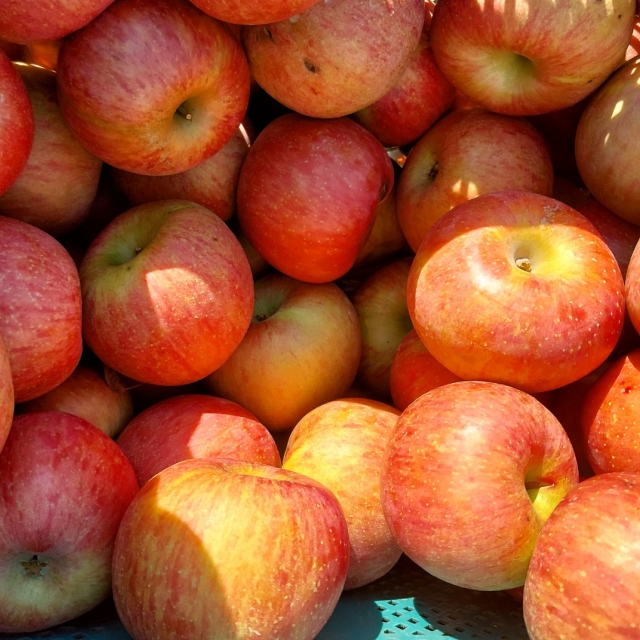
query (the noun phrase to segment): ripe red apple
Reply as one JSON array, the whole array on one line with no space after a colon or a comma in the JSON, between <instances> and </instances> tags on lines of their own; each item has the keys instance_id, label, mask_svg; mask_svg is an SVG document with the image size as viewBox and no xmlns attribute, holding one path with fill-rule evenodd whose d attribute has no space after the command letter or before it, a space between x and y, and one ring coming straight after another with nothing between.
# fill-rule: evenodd
<instances>
[{"instance_id":1,"label":"ripe red apple","mask_svg":"<svg viewBox=\"0 0 640 640\"><path fill-rule=\"evenodd\" d=\"M208 638L278 638L309 640L319 633L336 606L348 572L349 542L346 521L335 495L319 483L300 474L266 465L220 459L195 459L179 462L160 472L142 488L132 502L120 526L114 552L113 575L113 595L120 618L135 640L168 640L179 637L197 640Z\"/></svg>"},{"instance_id":2,"label":"ripe red apple","mask_svg":"<svg viewBox=\"0 0 640 640\"><path fill-rule=\"evenodd\" d=\"M283 20L293 17L309 8L318 2L318 0L262 0L258 2L245 2L241 0L190 0L197 6L206 13L222 21L236 25L247 25L264 24Z\"/></svg>"},{"instance_id":3,"label":"ripe red apple","mask_svg":"<svg viewBox=\"0 0 640 640\"><path fill-rule=\"evenodd\" d=\"M402 413L391 435L381 476L382 503L387 522L404 553L433 576L462 587L483 590L500 590L523 585L530 558L543 524L567 492L578 483L578 469L571 443L557 419L535 398L512 387L489 382L463 381L441 386L422 395Z\"/></svg>"},{"instance_id":4,"label":"ripe red apple","mask_svg":"<svg viewBox=\"0 0 640 640\"><path fill-rule=\"evenodd\" d=\"M17 408L18 413L32 413L38 411L61 411L80 417L95 426L108 436L114 438L120 433L133 417L134 410L131 395L113 370L108 372L108 380L93 369L80 364L67 379L50 391L34 399L21 404Z\"/></svg>"},{"instance_id":5,"label":"ripe red apple","mask_svg":"<svg viewBox=\"0 0 640 640\"><path fill-rule=\"evenodd\" d=\"M534 551L524 588L523 611L527 631L531 640L547 640L553 638L580 638L584 640L627 640L638 635L638 613L640 601L636 586L640 580L640 475L633 473L607 473L584 481L567 494L543 527Z\"/></svg>"},{"instance_id":6,"label":"ripe red apple","mask_svg":"<svg viewBox=\"0 0 640 640\"><path fill-rule=\"evenodd\" d=\"M276 101L299 113L318 118L336 118L356 112L379 99L390 90L403 72L418 44L424 21L424 0L405 0L398 2L359 0L334 0L320 2L296 16L266 25L243 28L242 39L253 77Z\"/></svg>"},{"instance_id":7,"label":"ripe red apple","mask_svg":"<svg viewBox=\"0 0 640 640\"><path fill-rule=\"evenodd\" d=\"M593 225L577 211L558 201L538 194L514 191L504 191L477 197L445 214L428 233L415 258L408 280L408 306L414 327L430 353L448 369L463 379L490 380L515 386L531 393L551 390L578 380L604 362L615 347L622 329L625 311L623 278L613 254Z\"/></svg>"},{"instance_id":8,"label":"ripe red apple","mask_svg":"<svg viewBox=\"0 0 640 640\"><path fill-rule=\"evenodd\" d=\"M62 43L62 38L58 39L33 42L26 46L25 59L31 64L55 71L57 67L57 62L59 53Z\"/></svg>"},{"instance_id":9,"label":"ripe red apple","mask_svg":"<svg viewBox=\"0 0 640 640\"><path fill-rule=\"evenodd\" d=\"M107 226L89 248L80 267L83 302L83 333L88 346L108 366L137 381L163 385L180 385L202 379L222 364L240 343L250 323L253 305L253 280L247 259L236 238L220 218L202 206L183 200L164 200L140 205L120 215Z\"/></svg>"},{"instance_id":10,"label":"ripe red apple","mask_svg":"<svg viewBox=\"0 0 640 640\"><path fill-rule=\"evenodd\" d=\"M446 116L430 129L410 150L398 182L397 209L399 222L410 246L415 252L429 229L450 209L480 195L507 189L530 191L551 197L553 185L553 169L550 155L541 136L530 123L523 119L499 114L476 108L455 111Z\"/></svg>"},{"instance_id":11,"label":"ripe red apple","mask_svg":"<svg viewBox=\"0 0 640 640\"><path fill-rule=\"evenodd\" d=\"M500 0L489 5L473 0L439 0L435 7L431 28L432 45L437 64L448 79L465 95L490 110L511 115L531 115L559 110L579 102L603 83L623 58L632 33L636 6L635 0L613 0L607 4L577 0L566 0L556 3L539 0L515 4Z\"/></svg>"},{"instance_id":12,"label":"ripe red apple","mask_svg":"<svg viewBox=\"0 0 640 640\"><path fill-rule=\"evenodd\" d=\"M392 187L394 178L391 162L380 143L365 129L348 118L322 120L295 114L288 114L278 118L264 128L249 151L240 173L238 188L238 220L250 243L276 269L296 279L317 283L333 281L346 273L353 265L372 228L378 204L387 197Z\"/></svg>"},{"instance_id":13,"label":"ripe red apple","mask_svg":"<svg viewBox=\"0 0 640 640\"><path fill-rule=\"evenodd\" d=\"M131 462L141 487L153 476L167 467L182 460L193 458L225 458L280 467L281 459L274 439L264 426L248 411L237 404L224 399L198 394L186 394L160 401L137 415L126 427L117 439L117 443Z\"/></svg>"},{"instance_id":14,"label":"ripe red apple","mask_svg":"<svg viewBox=\"0 0 640 640\"><path fill-rule=\"evenodd\" d=\"M0 111L0 159L0 195L4 193L17 178L26 165L33 142L34 132L34 125L33 112L30 99L21 77L4 51L0 50L0 101L4 107Z\"/></svg>"},{"instance_id":15,"label":"ripe red apple","mask_svg":"<svg viewBox=\"0 0 640 640\"><path fill-rule=\"evenodd\" d=\"M0 451L1 451L8 435L12 422L14 414L14 392L9 357L1 337L0 339Z\"/></svg>"},{"instance_id":16,"label":"ripe red apple","mask_svg":"<svg viewBox=\"0 0 640 640\"><path fill-rule=\"evenodd\" d=\"M238 347L224 363L205 380L213 394L236 402L251 412L272 432L292 429L304 415L319 405L340 398L353 383L361 356L361 340L357 314L351 302L335 283L316 284L304 283L274 272L255 282L255 303L251 325Z\"/></svg>"},{"instance_id":17,"label":"ripe red apple","mask_svg":"<svg viewBox=\"0 0 640 640\"><path fill-rule=\"evenodd\" d=\"M221 23L203 13L187 0L117 0L87 26L66 38L58 56L57 77L60 106L73 132L87 149L109 164L124 170L151 175L164 175L186 171L215 154L231 139L245 114L249 96L249 76L247 62L240 45Z\"/></svg>"},{"instance_id":18,"label":"ripe red apple","mask_svg":"<svg viewBox=\"0 0 640 640\"><path fill-rule=\"evenodd\" d=\"M25 222L0 216L0 336L4 341L11 365L16 403L20 403L34 398L56 387L70 375L78 364L82 351L82 305L78 272L72 258L60 243L47 233Z\"/></svg>"},{"instance_id":19,"label":"ripe red apple","mask_svg":"<svg viewBox=\"0 0 640 640\"><path fill-rule=\"evenodd\" d=\"M89 213L97 192L102 165L102 161L85 149L71 132L60 111L56 94L56 73L30 65L15 65L29 94L34 116L35 128L33 143L27 164L13 184L0 198L0 214L30 223L57 237L62 235L78 225Z\"/></svg>"},{"instance_id":20,"label":"ripe red apple","mask_svg":"<svg viewBox=\"0 0 640 640\"><path fill-rule=\"evenodd\" d=\"M380 499L380 477L385 450L399 415L398 411L384 403L354 397L330 402L314 409L304 416L291 432L283 459L282 468L297 472L312 478L328 488L337 498L343 510L348 526L350 550L349 569L344 589L352 589L371 583L387 573L399 559L401 552L386 523Z\"/></svg>"},{"instance_id":21,"label":"ripe red apple","mask_svg":"<svg viewBox=\"0 0 640 640\"><path fill-rule=\"evenodd\" d=\"M4 447L0 453L0 520L0 632L23 633L45 629L72 619L90 610L110 595L112 551L121 518L138 489L133 469L123 453L115 443L98 429L81 418L57 411L48 411L16 416Z\"/></svg>"}]
</instances>

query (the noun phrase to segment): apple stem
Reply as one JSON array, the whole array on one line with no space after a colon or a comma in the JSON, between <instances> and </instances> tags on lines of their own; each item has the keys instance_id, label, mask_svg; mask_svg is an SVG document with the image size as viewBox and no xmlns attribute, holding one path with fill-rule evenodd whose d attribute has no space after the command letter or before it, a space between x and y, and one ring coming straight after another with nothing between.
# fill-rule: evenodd
<instances>
[{"instance_id":1,"label":"apple stem","mask_svg":"<svg viewBox=\"0 0 640 640\"><path fill-rule=\"evenodd\" d=\"M179 108L178 106L177 112L181 115L187 120L191 121L193 117L192 114L187 111L187 109L183 103Z\"/></svg>"},{"instance_id":2,"label":"apple stem","mask_svg":"<svg viewBox=\"0 0 640 640\"><path fill-rule=\"evenodd\" d=\"M529 259L525 257L523 258L519 258L515 260L515 262L516 266L522 270L527 272L531 272L531 263Z\"/></svg>"}]
</instances>

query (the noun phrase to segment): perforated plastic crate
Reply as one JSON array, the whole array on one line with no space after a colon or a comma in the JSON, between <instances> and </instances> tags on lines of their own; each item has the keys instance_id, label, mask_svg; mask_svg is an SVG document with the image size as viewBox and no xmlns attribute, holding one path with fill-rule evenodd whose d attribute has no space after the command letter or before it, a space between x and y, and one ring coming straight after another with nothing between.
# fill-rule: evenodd
<instances>
[{"instance_id":1,"label":"perforated plastic crate","mask_svg":"<svg viewBox=\"0 0 640 640\"><path fill-rule=\"evenodd\" d=\"M372 584L343 594L333 614L316 640L418 640L424 637L447 637L462 640L527 640L528 636L524 624L521 605L504 592L488 593L459 588L432 577L403 556L396 566L384 577ZM132 640L118 620L112 601L108 601L91 612L73 622L45 631L29 634L0 634L1 638L16 640L44 639L49 640Z\"/></svg>"}]
</instances>

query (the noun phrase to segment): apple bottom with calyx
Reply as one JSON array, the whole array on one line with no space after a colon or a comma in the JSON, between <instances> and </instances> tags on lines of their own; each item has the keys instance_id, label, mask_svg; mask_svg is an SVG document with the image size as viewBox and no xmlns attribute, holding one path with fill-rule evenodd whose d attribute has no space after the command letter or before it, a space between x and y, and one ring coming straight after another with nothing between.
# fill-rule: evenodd
<instances>
[{"instance_id":1,"label":"apple bottom with calyx","mask_svg":"<svg viewBox=\"0 0 640 640\"><path fill-rule=\"evenodd\" d=\"M448 384L429 391L412 403L401 415L390 437L381 476L382 505L386 519L401 549L415 562L434 576L462 587L487 591L510 589L524 584L529 561L541 527L566 493L579 482L577 463L569 438L556 418L535 398L509 386L487 382L460 381Z\"/></svg>"},{"instance_id":2,"label":"apple bottom with calyx","mask_svg":"<svg viewBox=\"0 0 640 640\"><path fill-rule=\"evenodd\" d=\"M347 525L336 496L319 483L298 473L264 465L213 458L181 461L156 475L141 489L125 514L117 535L113 567L113 596L120 618L134 640L211 639L286 638L290 640L310 640L317 635L337 605L347 575L349 552Z\"/></svg>"}]
</instances>

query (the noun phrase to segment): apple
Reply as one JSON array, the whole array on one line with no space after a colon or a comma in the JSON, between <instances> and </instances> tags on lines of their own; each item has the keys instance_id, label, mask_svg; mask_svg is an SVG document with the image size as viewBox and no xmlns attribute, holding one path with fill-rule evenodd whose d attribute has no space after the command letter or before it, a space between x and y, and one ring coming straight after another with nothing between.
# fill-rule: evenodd
<instances>
[{"instance_id":1,"label":"apple","mask_svg":"<svg viewBox=\"0 0 640 640\"><path fill-rule=\"evenodd\" d=\"M394 260L378 269L361 283L354 292L351 299L359 320L362 343L362 354L355 383L372 390L379 398L390 398L390 370L396 351L402 340L413 328L407 306L407 283L412 261L411 256Z\"/></svg>"},{"instance_id":2,"label":"apple","mask_svg":"<svg viewBox=\"0 0 640 640\"><path fill-rule=\"evenodd\" d=\"M195 167L184 172L166 176L150 176L112 169L115 186L124 193L132 206L163 199L180 199L193 201L207 208L226 222L236 211L236 192L240 170L249 150L250 142L246 129L241 124L234 135L221 150Z\"/></svg>"},{"instance_id":3,"label":"apple","mask_svg":"<svg viewBox=\"0 0 640 640\"><path fill-rule=\"evenodd\" d=\"M385 520L380 497L380 477L385 450L399 415L397 410L381 402L359 398L349 398L330 402L313 409L300 420L291 432L283 459L282 468L313 478L329 489L337 498L343 510L348 525L350 552L349 568L344 589L352 589L371 583L386 574L400 558L401 552Z\"/></svg>"},{"instance_id":4,"label":"apple","mask_svg":"<svg viewBox=\"0 0 640 640\"><path fill-rule=\"evenodd\" d=\"M462 380L447 369L431 355L420 339L415 329L411 329L402 340L396 350L391 365L389 383L393 404L398 410L403 411L415 400L420 396L430 390L450 383Z\"/></svg>"},{"instance_id":5,"label":"apple","mask_svg":"<svg viewBox=\"0 0 640 640\"><path fill-rule=\"evenodd\" d=\"M507 189L530 191L551 197L553 185L553 168L548 150L540 134L524 119L492 113L480 108L453 111L426 132L411 149L398 181L397 212L399 223L413 251L417 251L427 231L450 209L480 195Z\"/></svg>"},{"instance_id":6,"label":"apple","mask_svg":"<svg viewBox=\"0 0 640 640\"><path fill-rule=\"evenodd\" d=\"M281 459L274 439L264 426L248 411L237 404L227 400L200 394L186 394L160 401L138 414L126 427L117 439L117 443L131 462L141 487L157 473L182 460L193 458L226 458L281 467Z\"/></svg>"},{"instance_id":7,"label":"apple","mask_svg":"<svg viewBox=\"0 0 640 640\"><path fill-rule=\"evenodd\" d=\"M373 226L378 204L387 197L393 185L394 177L391 161L378 141L362 127L348 118L321 120L292 113L279 117L264 128L250 149L240 172L237 201L239 223L248 240L265 259L278 270L295 279L315 283L331 282L343 275L352 267Z\"/></svg>"},{"instance_id":8,"label":"apple","mask_svg":"<svg viewBox=\"0 0 640 640\"><path fill-rule=\"evenodd\" d=\"M640 182L633 167L640 156L640 148L637 143L640 130L634 116L640 103L637 93L637 82L640 72L640 58L633 58L619 68L594 95L585 109L579 122L576 134L575 149L577 166L586 187L600 203L615 214L636 225L640 225L640 201L638 194Z\"/></svg>"},{"instance_id":9,"label":"apple","mask_svg":"<svg viewBox=\"0 0 640 640\"><path fill-rule=\"evenodd\" d=\"M285 106L301 114L318 118L336 118L353 113L382 98L400 78L419 42L425 15L424 0L405 0L398 2L359 0L334 0L319 2L294 17L265 25L243 27L242 38L252 76L270 95Z\"/></svg>"},{"instance_id":10,"label":"apple","mask_svg":"<svg viewBox=\"0 0 640 640\"><path fill-rule=\"evenodd\" d=\"M574 209L552 198L522 191L503 191L477 197L448 212L431 228L414 259L407 286L408 306L414 328L431 354L448 369L465 380L488 380L512 385L530 393L548 391L576 381L604 362L615 347L623 326L625 310L624 283L615 257L593 225Z\"/></svg>"},{"instance_id":11,"label":"apple","mask_svg":"<svg viewBox=\"0 0 640 640\"><path fill-rule=\"evenodd\" d=\"M56 76L54 72L30 65L15 65L27 89L33 110L35 126L33 145L26 165L12 185L0 198L0 214L22 220L38 227L57 237L62 235L78 225L89 213L97 192L102 165L102 161L86 150L72 133L61 114L56 97Z\"/></svg>"},{"instance_id":12,"label":"apple","mask_svg":"<svg viewBox=\"0 0 640 640\"><path fill-rule=\"evenodd\" d=\"M62 39L57 39L32 42L26 46L26 50L25 59L31 64L55 71L57 67L57 62L59 53L62 43Z\"/></svg>"},{"instance_id":13,"label":"apple","mask_svg":"<svg viewBox=\"0 0 640 640\"><path fill-rule=\"evenodd\" d=\"M80 283L77 269L69 254L60 243L47 233L25 222L0 216L0 334L9 355L16 403L25 402L53 389L69 377L79 362L82 351L82 309Z\"/></svg>"},{"instance_id":14,"label":"apple","mask_svg":"<svg viewBox=\"0 0 640 640\"><path fill-rule=\"evenodd\" d=\"M640 603L636 586L640 580L640 475L620 472L600 475L584 481L570 491L544 525L535 548L524 588L523 609L526 627L530 640L547 640L551 638L580 638L584 640L625 640L638 635L638 611Z\"/></svg>"},{"instance_id":15,"label":"apple","mask_svg":"<svg viewBox=\"0 0 640 640\"><path fill-rule=\"evenodd\" d=\"M231 139L245 114L249 97L249 75L247 62L241 47L222 23L206 15L187 0L117 0L86 27L65 38L58 57L57 78L60 107L73 132L87 149L109 164L123 170L152 175L165 175L185 171L196 166L217 152Z\"/></svg>"},{"instance_id":16,"label":"apple","mask_svg":"<svg viewBox=\"0 0 640 640\"><path fill-rule=\"evenodd\" d=\"M47 411L16 416L0 457L0 525L0 633L24 633L42 630L70 620L92 609L110 595L112 552L119 524L138 487L131 465L117 445L98 429L81 418L57 411Z\"/></svg>"},{"instance_id":17,"label":"apple","mask_svg":"<svg viewBox=\"0 0 640 640\"><path fill-rule=\"evenodd\" d=\"M352 385L359 365L362 347L357 314L351 302L335 283L315 284L301 282L279 273L265 275L255 282L255 301L251 325L237 348L223 364L206 378L207 388L215 395L232 400L251 412L271 431L285 431L293 428L304 415L319 405L340 398Z\"/></svg>"},{"instance_id":18,"label":"apple","mask_svg":"<svg viewBox=\"0 0 640 640\"><path fill-rule=\"evenodd\" d=\"M84 419L111 438L115 438L133 418L133 405L130 392L126 389L116 373L107 369L104 375L81 363L65 381L47 393L17 406L17 413L21 414L42 411L62 411Z\"/></svg>"},{"instance_id":19,"label":"apple","mask_svg":"<svg viewBox=\"0 0 640 640\"><path fill-rule=\"evenodd\" d=\"M532 396L507 385L477 381L461 381L438 387L424 394L403 411L391 435L382 469L381 484L383 510L392 532L403 552L426 571L440 579L465 588L490 591L515 588L524 584L529 561L543 524L568 491L578 483L578 467L569 438L553 414Z\"/></svg>"},{"instance_id":20,"label":"apple","mask_svg":"<svg viewBox=\"0 0 640 640\"><path fill-rule=\"evenodd\" d=\"M250 324L253 304L253 281L248 261L238 241L220 218L202 206L184 200L163 200L137 206L120 215L105 228L88 249L80 266L84 320L83 334L89 347L109 367L137 381L163 385L182 385L202 379L221 365L238 346Z\"/></svg>"},{"instance_id":21,"label":"apple","mask_svg":"<svg viewBox=\"0 0 640 640\"><path fill-rule=\"evenodd\" d=\"M515 4L500 0L489 6L475 0L439 0L434 10L431 28L432 47L437 64L449 81L468 97L490 110L511 115L532 115L559 110L577 103L586 97L605 81L623 58L632 33L636 6L635 0L612 0L607 4L596 2L585 3L580 0L563 0L559 3L536 0Z\"/></svg>"},{"instance_id":22,"label":"apple","mask_svg":"<svg viewBox=\"0 0 640 640\"><path fill-rule=\"evenodd\" d=\"M14 413L14 395L12 375L10 365L9 357L2 338L0 338L0 450L1 452L12 424Z\"/></svg>"},{"instance_id":23,"label":"apple","mask_svg":"<svg viewBox=\"0 0 640 640\"><path fill-rule=\"evenodd\" d=\"M0 196L4 193L15 181L26 165L33 142L34 132L34 123L33 112L30 99L23 81L9 58L4 51L0 50L0 101L4 107L0 111L0 157L2 161L0 165Z\"/></svg>"},{"instance_id":24,"label":"apple","mask_svg":"<svg viewBox=\"0 0 640 640\"><path fill-rule=\"evenodd\" d=\"M179 462L155 475L137 494L122 520L115 543L113 569L113 596L120 619L135 640L150 640L265 637L309 640L318 634L335 608L346 578L349 558L348 526L336 497L326 488L309 477L267 465L222 459L193 459Z\"/></svg>"},{"instance_id":25,"label":"apple","mask_svg":"<svg viewBox=\"0 0 640 640\"><path fill-rule=\"evenodd\" d=\"M240 0L191 0L196 6L209 15L222 21L236 25L247 25L264 24L288 19L301 13L316 4L319 0L262 0L258 2L244 2Z\"/></svg>"}]
</instances>

